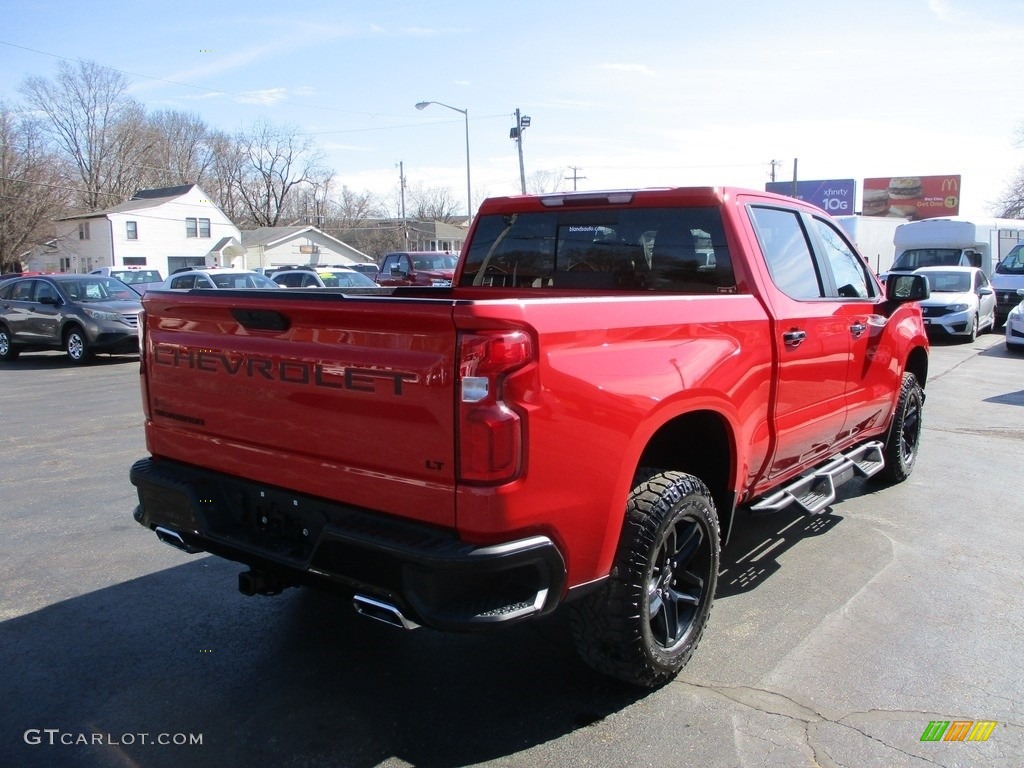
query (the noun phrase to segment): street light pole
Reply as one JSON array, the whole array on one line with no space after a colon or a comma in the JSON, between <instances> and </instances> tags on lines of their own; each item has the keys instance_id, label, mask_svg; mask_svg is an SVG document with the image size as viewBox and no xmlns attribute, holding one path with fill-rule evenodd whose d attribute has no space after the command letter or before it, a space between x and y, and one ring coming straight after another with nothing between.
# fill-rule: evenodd
<instances>
[{"instance_id":1,"label":"street light pole","mask_svg":"<svg viewBox=\"0 0 1024 768\"><path fill-rule=\"evenodd\" d=\"M466 167L467 187L467 227L472 219L472 203L470 173L470 155L469 138L468 109L462 109L436 101L422 101L415 105L416 109L421 110L432 104L438 105L460 113L464 116L465 122Z\"/></svg>"}]
</instances>

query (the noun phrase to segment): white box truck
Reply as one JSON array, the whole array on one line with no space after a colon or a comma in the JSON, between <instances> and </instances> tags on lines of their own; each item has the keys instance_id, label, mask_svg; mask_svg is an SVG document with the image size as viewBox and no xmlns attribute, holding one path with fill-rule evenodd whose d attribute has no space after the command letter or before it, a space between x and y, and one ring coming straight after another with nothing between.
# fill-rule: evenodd
<instances>
[{"instance_id":1,"label":"white box truck","mask_svg":"<svg viewBox=\"0 0 1024 768\"><path fill-rule=\"evenodd\" d=\"M897 227L894 236L896 258L889 271L905 273L926 266L979 266L991 279L997 265L1024 236L1024 220L1008 219L970 219L962 217L944 217L907 222Z\"/></svg>"},{"instance_id":2,"label":"white box truck","mask_svg":"<svg viewBox=\"0 0 1024 768\"><path fill-rule=\"evenodd\" d=\"M897 228L908 221L904 218L897 217L851 215L840 215L834 217L848 234L860 253L869 263L876 273L883 273L889 269L895 257L894 236Z\"/></svg>"}]
</instances>

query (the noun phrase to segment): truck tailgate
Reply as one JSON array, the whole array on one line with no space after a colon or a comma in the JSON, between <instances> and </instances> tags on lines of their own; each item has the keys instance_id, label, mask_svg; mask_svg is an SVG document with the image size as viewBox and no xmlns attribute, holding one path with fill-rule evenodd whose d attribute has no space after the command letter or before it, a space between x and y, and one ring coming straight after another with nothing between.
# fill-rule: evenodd
<instances>
[{"instance_id":1,"label":"truck tailgate","mask_svg":"<svg viewBox=\"0 0 1024 768\"><path fill-rule=\"evenodd\" d=\"M152 454L315 496L445 526L454 525L454 384L456 340L450 300L268 291L171 293L150 291L146 296L143 392L148 443Z\"/></svg>"}]
</instances>

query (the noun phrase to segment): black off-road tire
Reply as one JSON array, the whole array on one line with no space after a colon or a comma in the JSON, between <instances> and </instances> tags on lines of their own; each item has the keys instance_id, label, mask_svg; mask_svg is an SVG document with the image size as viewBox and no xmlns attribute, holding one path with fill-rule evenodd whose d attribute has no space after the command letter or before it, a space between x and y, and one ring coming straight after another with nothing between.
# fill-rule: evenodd
<instances>
[{"instance_id":1,"label":"black off-road tire","mask_svg":"<svg viewBox=\"0 0 1024 768\"><path fill-rule=\"evenodd\" d=\"M69 361L74 364L83 364L89 361L93 357L93 353L90 348L88 339L83 329L76 325L73 325L68 327L64 334L64 347L66 355Z\"/></svg>"},{"instance_id":2,"label":"black off-road tire","mask_svg":"<svg viewBox=\"0 0 1024 768\"><path fill-rule=\"evenodd\" d=\"M720 532L716 508L707 487L696 477L680 472L648 471L639 474L627 503L626 516L612 572L601 590L570 604L570 618L577 650L585 662L599 672L642 687L655 688L672 680L692 656L710 616L720 562Z\"/></svg>"},{"instance_id":3,"label":"black off-road tire","mask_svg":"<svg viewBox=\"0 0 1024 768\"><path fill-rule=\"evenodd\" d=\"M885 465L878 476L881 480L891 483L902 482L909 477L916 463L922 431L922 422L924 399L924 393L914 373L904 373L892 424L884 448Z\"/></svg>"},{"instance_id":4,"label":"black off-road tire","mask_svg":"<svg viewBox=\"0 0 1024 768\"><path fill-rule=\"evenodd\" d=\"M9 330L4 326L0 325L0 361L6 361L15 360L20 354L20 350L12 342Z\"/></svg>"}]
</instances>

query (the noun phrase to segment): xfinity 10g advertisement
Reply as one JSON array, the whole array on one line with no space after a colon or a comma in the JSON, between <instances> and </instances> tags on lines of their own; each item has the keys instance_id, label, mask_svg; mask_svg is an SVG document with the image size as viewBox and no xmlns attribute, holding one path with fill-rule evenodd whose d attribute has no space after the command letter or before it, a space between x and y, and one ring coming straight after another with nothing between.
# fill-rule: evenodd
<instances>
[{"instance_id":1,"label":"xfinity 10g advertisement","mask_svg":"<svg viewBox=\"0 0 1024 768\"><path fill-rule=\"evenodd\" d=\"M855 199L855 182L852 178L841 180L820 180L789 182L768 182L765 187L766 191L797 198L817 206L833 215L846 215L854 213Z\"/></svg>"},{"instance_id":2,"label":"xfinity 10g advertisement","mask_svg":"<svg viewBox=\"0 0 1024 768\"><path fill-rule=\"evenodd\" d=\"M942 176L906 176L871 178L863 179L863 216L877 216L896 217L911 220L957 215L959 211L961 175Z\"/></svg>"}]
</instances>

